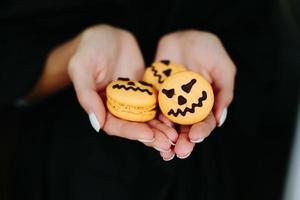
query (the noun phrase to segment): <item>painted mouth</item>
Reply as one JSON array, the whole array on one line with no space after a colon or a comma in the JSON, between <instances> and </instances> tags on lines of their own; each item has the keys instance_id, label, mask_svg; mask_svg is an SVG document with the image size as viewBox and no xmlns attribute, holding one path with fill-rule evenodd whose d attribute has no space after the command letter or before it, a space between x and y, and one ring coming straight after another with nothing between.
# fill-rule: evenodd
<instances>
[{"instance_id":1,"label":"painted mouth","mask_svg":"<svg viewBox=\"0 0 300 200\"><path fill-rule=\"evenodd\" d=\"M176 113L172 108L168 113L168 115L172 115L176 117L180 114L181 116L185 116L187 112L188 113L194 113L196 108L198 107L202 107L203 105L203 103L202 102L207 99L207 95L206 91L202 91L202 97L199 97L198 102L199 103L193 103L191 107L191 108L186 107L184 110L178 109L177 109Z\"/></svg>"},{"instance_id":2,"label":"painted mouth","mask_svg":"<svg viewBox=\"0 0 300 200\"><path fill-rule=\"evenodd\" d=\"M123 85L116 84L111 87L114 89L123 89L128 91L129 90L144 92L150 94L148 95L152 95L153 93L146 89L141 89L143 88L137 87L135 88L131 86L127 87L124 85Z\"/></svg>"},{"instance_id":3,"label":"painted mouth","mask_svg":"<svg viewBox=\"0 0 300 200\"><path fill-rule=\"evenodd\" d=\"M164 82L162 79L162 77L159 73L158 75L158 71L154 68L156 67L152 66L151 69L153 73L154 76L158 78L158 83L160 83L160 84Z\"/></svg>"}]
</instances>

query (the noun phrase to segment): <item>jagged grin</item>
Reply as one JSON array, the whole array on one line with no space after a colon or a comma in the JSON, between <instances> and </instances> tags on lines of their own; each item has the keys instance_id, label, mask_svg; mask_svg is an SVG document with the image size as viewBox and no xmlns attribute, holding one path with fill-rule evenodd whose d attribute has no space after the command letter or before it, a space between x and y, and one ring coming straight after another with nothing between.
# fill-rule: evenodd
<instances>
[{"instance_id":1,"label":"jagged grin","mask_svg":"<svg viewBox=\"0 0 300 200\"><path fill-rule=\"evenodd\" d=\"M155 69L156 68L152 66L151 70L152 70L154 76L158 78L158 83L162 84L164 81L163 79L162 81L162 77L159 73L158 75L158 71Z\"/></svg>"},{"instance_id":2,"label":"jagged grin","mask_svg":"<svg viewBox=\"0 0 300 200\"><path fill-rule=\"evenodd\" d=\"M202 107L202 102L207 99L207 95L206 91L202 91L202 97L200 97L199 96L198 101L197 103L193 103L191 106L191 108L186 107L184 110L178 109L177 109L176 113L172 108L168 113L168 115L172 115L176 117L180 114L183 116L185 116L187 112L192 113L194 113L196 108L198 107Z\"/></svg>"},{"instance_id":3,"label":"jagged grin","mask_svg":"<svg viewBox=\"0 0 300 200\"><path fill-rule=\"evenodd\" d=\"M123 89L128 91L129 90L144 92L149 93L147 94L152 95L152 91L151 93L148 89L143 89L139 87L135 87L137 88L131 86L127 87L124 85L116 84L111 88L116 89Z\"/></svg>"}]
</instances>

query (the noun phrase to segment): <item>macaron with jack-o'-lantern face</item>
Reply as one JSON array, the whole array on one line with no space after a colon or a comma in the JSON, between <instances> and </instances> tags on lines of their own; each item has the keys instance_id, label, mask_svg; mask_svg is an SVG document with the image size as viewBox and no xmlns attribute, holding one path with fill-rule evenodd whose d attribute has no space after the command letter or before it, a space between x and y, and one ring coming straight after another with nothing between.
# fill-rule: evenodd
<instances>
[{"instance_id":1,"label":"macaron with jack-o'-lantern face","mask_svg":"<svg viewBox=\"0 0 300 200\"><path fill-rule=\"evenodd\" d=\"M133 81L126 78L119 78L119 79L109 84L106 89L107 103L107 107L110 112L114 115L122 119L130 121L141 122L145 122L151 120L155 117L156 113L157 96L157 92L152 86L152 85L143 81Z\"/></svg>"},{"instance_id":2,"label":"macaron with jack-o'-lantern face","mask_svg":"<svg viewBox=\"0 0 300 200\"><path fill-rule=\"evenodd\" d=\"M153 62L151 66L146 69L143 80L151 84L158 90L159 90L165 79L179 72L185 71L187 69L182 65L178 64L168 60L163 60L159 61Z\"/></svg>"},{"instance_id":3,"label":"macaron with jack-o'-lantern face","mask_svg":"<svg viewBox=\"0 0 300 200\"><path fill-rule=\"evenodd\" d=\"M175 123L184 125L188 125L196 123L201 121L207 117L211 111L214 103L214 97L213 90L209 82L200 75L194 72L188 71L177 73L170 77L166 79L160 88L158 99L159 105L162 112L168 119Z\"/></svg>"}]
</instances>

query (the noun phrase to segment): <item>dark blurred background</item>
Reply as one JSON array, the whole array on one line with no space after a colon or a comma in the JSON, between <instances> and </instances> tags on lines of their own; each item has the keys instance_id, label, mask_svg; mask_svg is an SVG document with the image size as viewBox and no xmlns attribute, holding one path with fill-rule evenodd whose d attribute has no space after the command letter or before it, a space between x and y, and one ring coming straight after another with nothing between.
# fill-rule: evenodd
<instances>
[{"instance_id":1,"label":"dark blurred background","mask_svg":"<svg viewBox=\"0 0 300 200\"><path fill-rule=\"evenodd\" d=\"M237 76L236 97L232 107L232 114L224 128L229 134L225 137L221 148L227 149L230 148L236 151L230 151L230 155L226 156L227 162L234 173L228 178L234 180L235 183L232 190L236 193L237 199L281 199L287 172L290 154L292 147L296 124L297 106L299 101L300 59L300 0L274 0L272 6L272 15L271 19L272 29L269 36L271 38L276 34L280 39L278 44L272 44L271 48L279 48L277 57L273 57L276 66L280 66L279 71L280 75L275 89L273 84L261 81L264 85L260 86L265 89L265 94L260 93L261 97L265 107L259 107L259 109L272 110L267 116L255 116L255 112L248 111L246 105L252 103L252 99L245 100L243 95L246 89L253 91L251 82L245 83L250 80L245 71L241 71ZM19 139L23 131L19 129L25 121L26 114L31 108L26 108L15 107L12 103L1 108L0 114L0 200L6 200L8 193L13 192L14 169L15 165ZM232 126L238 130L246 124L238 122L243 115L238 113L248 113L251 115L247 118L249 126L251 126L251 118L260 119L259 128L265 130L266 134L262 135L257 135L251 131L256 130L256 127L250 127L248 132L242 135L232 132ZM282 133L273 135L271 130L276 130L276 124L267 124L268 120L264 119L282 117L279 126L284 128ZM230 41L224 41L225 47L235 56L243 53L231 47ZM254 72L262 73L257 75L259 80L253 79L253 81L258 81L268 74L264 69L255 69ZM247 56L253 56L249 53L255 54L257 52L247 52ZM274 106L275 108L271 109L267 106ZM273 70L270 67L265 70ZM0 98L5 94L1 93ZM263 16L263 12L258 14ZM252 94L253 98L257 94ZM257 14L254 10L253 15Z\"/></svg>"}]
</instances>

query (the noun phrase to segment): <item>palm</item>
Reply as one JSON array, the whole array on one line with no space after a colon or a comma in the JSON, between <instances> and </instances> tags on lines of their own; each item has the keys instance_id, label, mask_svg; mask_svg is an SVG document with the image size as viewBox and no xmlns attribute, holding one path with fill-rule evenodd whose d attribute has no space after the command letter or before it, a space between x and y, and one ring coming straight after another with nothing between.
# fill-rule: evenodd
<instances>
[{"instance_id":1,"label":"palm","mask_svg":"<svg viewBox=\"0 0 300 200\"><path fill-rule=\"evenodd\" d=\"M235 67L218 38L210 33L198 31L183 31L179 32L175 32L163 37L160 41L156 55L156 60L169 59L185 65L190 70L201 74L213 85L215 96L215 102L213 112L203 121L190 126L179 126L179 136L174 150L179 158L186 158L191 153L196 143L198 143L208 136L215 127L217 123L220 125L225 121L223 116L224 112L226 118L227 109L226 109L232 100L233 96L233 87L234 83ZM163 157L168 156L167 154L162 154Z\"/></svg>"}]
</instances>

